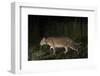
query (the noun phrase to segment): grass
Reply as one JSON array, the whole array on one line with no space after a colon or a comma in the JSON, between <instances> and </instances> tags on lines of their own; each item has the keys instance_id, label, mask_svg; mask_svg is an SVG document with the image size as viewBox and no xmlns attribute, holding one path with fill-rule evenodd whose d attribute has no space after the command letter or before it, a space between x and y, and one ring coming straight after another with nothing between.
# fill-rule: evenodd
<instances>
[{"instance_id":1,"label":"grass","mask_svg":"<svg viewBox=\"0 0 100 76\"><path fill-rule=\"evenodd\" d=\"M57 54L53 55L53 50L50 50L50 47L47 45L42 46L42 47L39 45L34 45L36 46L32 46L29 50L30 52L28 54L29 57L28 58L29 61L36 60L48 60L61 59L75 59L84 58L88 58L88 54L87 49L86 47L81 47L79 50L79 54L77 54L77 52L73 50L72 51L69 47L68 50L68 51L65 55L64 53L65 49L63 48L56 48L56 53Z\"/></svg>"}]
</instances>

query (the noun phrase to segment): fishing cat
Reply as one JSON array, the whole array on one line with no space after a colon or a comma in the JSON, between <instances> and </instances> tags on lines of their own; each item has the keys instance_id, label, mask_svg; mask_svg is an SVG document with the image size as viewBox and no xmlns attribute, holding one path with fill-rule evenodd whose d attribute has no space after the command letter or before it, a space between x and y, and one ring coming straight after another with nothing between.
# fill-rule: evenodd
<instances>
[{"instance_id":1,"label":"fishing cat","mask_svg":"<svg viewBox=\"0 0 100 76\"><path fill-rule=\"evenodd\" d=\"M78 53L79 53L78 50L80 46L80 44L78 43L76 43L71 39L67 37L50 37L46 38L44 36L40 42L41 47L42 46L45 45L49 45L50 46L50 50L53 49L53 54L55 54L56 50L55 48L65 48L64 54L65 52L65 55L68 51L68 47L69 48L76 51Z\"/></svg>"}]
</instances>

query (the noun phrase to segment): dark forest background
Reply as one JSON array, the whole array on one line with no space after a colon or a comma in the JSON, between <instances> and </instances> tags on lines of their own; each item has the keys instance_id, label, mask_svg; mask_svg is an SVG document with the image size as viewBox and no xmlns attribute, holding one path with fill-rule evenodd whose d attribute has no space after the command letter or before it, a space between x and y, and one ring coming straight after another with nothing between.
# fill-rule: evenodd
<instances>
[{"instance_id":1,"label":"dark forest background","mask_svg":"<svg viewBox=\"0 0 100 76\"><path fill-rule=\"evenodd\" d=\"M86 49L88 49L87 45L88 47L88 18L86 17L74 17L56 16L52 16L36 15L28 15L28 60L42 60L59 59L65 59L82 58L87 58L88 56L88 50ZM80 42L82 43L81 46L79 55L74 51L70 49L67 50L71 50L65 55L64 56L63 52L59 52L62 50L62 51L65 49L57 49L58 51L57 50L57 55L53 56L55 55L50 54L49 46L48 45L44 45L40 50L41 45L40 47L40 42L43 37L52 37L50 36L55 37L59 37L63 36L64 37L68 37L75 41L75 42L80 43Z\"/></svg>"}]
</instances>

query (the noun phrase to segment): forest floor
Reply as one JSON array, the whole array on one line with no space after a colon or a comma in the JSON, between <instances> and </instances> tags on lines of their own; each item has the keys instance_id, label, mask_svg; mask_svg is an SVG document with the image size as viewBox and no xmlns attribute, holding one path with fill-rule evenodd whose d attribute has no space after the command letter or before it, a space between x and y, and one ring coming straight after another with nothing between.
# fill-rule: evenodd
<instances>
[{"instance_id":1,"label":"forest floor","mask_svg":"<svg viewBox=\"0 0 100 76\"><path fill-rule=\"evenodd\" d=\"M79 54L74 50L73 50L69 48L68 47L68 52L66 54L64 53L65 49L63 48L56 48L56 52L57 53L53 54L53 50L50 50L50 47L47 45L45 45L41 47L37 45L38 46L31 47L31 49L29 50L31 50L28 54L28 59L29 61L36 60L48 60L61 59L77 59L84 58L88 58L88 53L87 48L85 48L81 47L79 50Z\"/></svg>"}]
</instances>

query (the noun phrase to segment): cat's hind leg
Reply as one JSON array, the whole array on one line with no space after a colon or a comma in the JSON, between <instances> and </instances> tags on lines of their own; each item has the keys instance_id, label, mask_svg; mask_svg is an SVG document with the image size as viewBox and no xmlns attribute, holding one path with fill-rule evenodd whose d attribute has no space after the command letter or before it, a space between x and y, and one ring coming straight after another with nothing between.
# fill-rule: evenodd
<instances>
[{"instance_id":1,"label":"cat's hind leg","mask_svg":"<svg viewBox=\"0 0 100 76\"><path fill-rule=\"evenodd\" d=\"M71 49L76 51L79 56L79 52L78 49L76 49L72 47L70 47Z\"/></svg>"},{"instance_id":2,"label":"cat's hind leg","mask_svg":"<svg viewBox=\"0 0 100 76\"><path fill-rule=\"evenodd\" d=\"M64 47L65 49L64 53L66 54L68 51L68 47Z\"/></svg>"},{"instance_id":3,"label":"cat's hind leg","mask_svg":"<svg viewBox=\"0 0 100 76\"><path fill-rule=\"evenodd\" d=\"M50 47L50 50L54 49L53 50L53 55L57 54L56 53L56 51L54 47Z\"/></svg>"}]
</instances>

